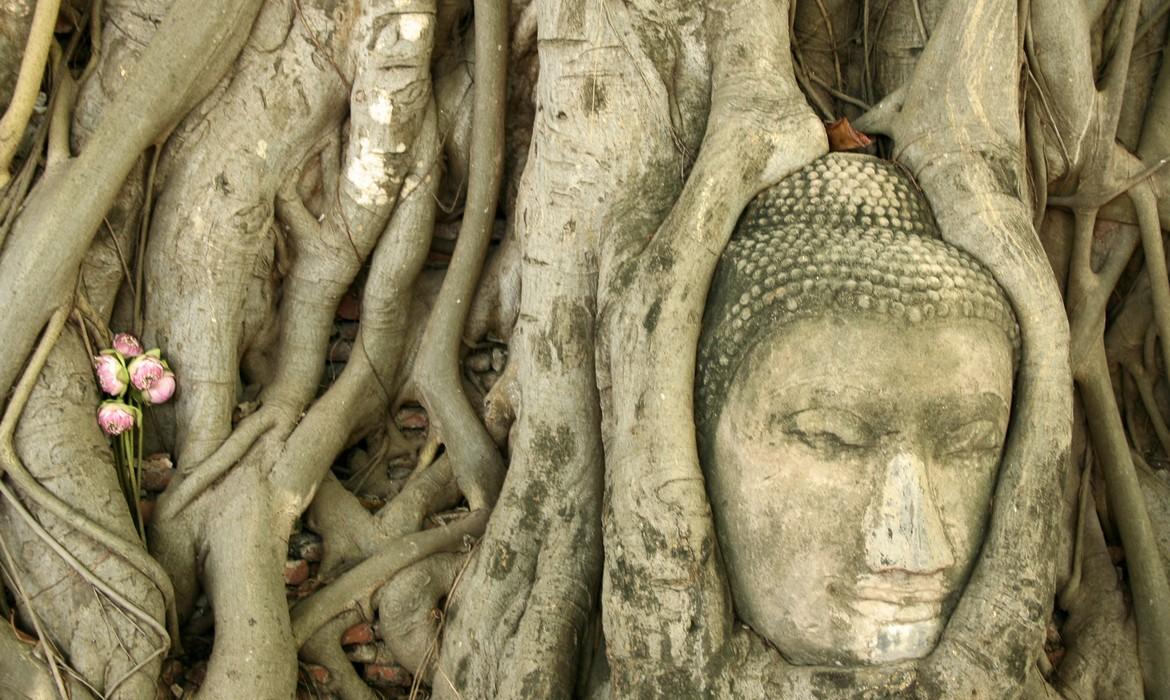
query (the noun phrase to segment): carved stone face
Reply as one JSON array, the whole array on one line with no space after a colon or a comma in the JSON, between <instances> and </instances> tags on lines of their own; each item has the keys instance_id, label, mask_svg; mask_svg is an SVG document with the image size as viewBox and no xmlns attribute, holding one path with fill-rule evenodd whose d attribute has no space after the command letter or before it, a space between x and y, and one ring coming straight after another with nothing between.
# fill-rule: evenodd
<instances>
[{"instance_id":1,"label":"carved stone face","mask_svg":"<svg viewBox=\"0 0 1170 700\"><path fill-rule=\"evenodd\" d=\"M982 320L960 319L908 325L881 316L828 316L791 322L763 340L746 355L733 380L717 425L707 471L711 500L738 615L795 664L877 664L924 657L933 649L977 558L983 538L1009 418L1013 372L1011 343L1000 328Z\"/></svg>"}]
</instances>

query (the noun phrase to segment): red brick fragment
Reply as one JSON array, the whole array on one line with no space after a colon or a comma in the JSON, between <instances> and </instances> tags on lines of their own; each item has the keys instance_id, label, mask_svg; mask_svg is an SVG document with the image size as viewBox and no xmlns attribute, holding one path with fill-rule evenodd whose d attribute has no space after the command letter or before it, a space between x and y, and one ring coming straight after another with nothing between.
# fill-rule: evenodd
<instances>
[{"instance_id":1,"label":"red brick fragment","mask_svg":"<svg viewBox=\"0 0 1170 700\"><path fill-rule=\"evenodd\" d=\"M151 493L159 493L165 490L169 484L175 472L170 456L165 453L155 453L143 459L142 468L141 485L144 490Z\"/></svg>"},{"instance_id":2,"label":"red brick fragment","mask_svg":"<svg viewBox=\"0 0 1170 700\"><path fill-rule=\"evenodd\" d=\"M872 139L865 134L855 129L849 122L847 118L843 117L825 126L831 151L847 151L866 147L872 143Z\"/></svg>"},{"instance_id":3,"label":"red brick fragment","mask_svg":"<svg viewBox=\"0 0 1170 700\"><path fill-rule=\"evenodd\" d=\"M384 498L369 494L359 494L358 496L359 504L369 512L375 512L379 510L385 505L386 501Z\"/></svg>"},{"instance_id":4,"label":"red brick fragment","mask_svg":"<svg viewBox=\"0 0 1170 700\"><path fill-rule=\"evenodd\" d=\"M366 664L364 668L364 678L370 683L376 686L407 688L411 686L413 679L411 675L406 669L396 665Z\"/></svg>"},{"instance_id":5,"label":"red brick fragment","mask_svg":"<svg viewBox=\"0 0 1170 700\"><path fill-rule=\"evenodd\" d=\"M316 664L305 664L301 667L311 682L320 685L325 685L329 683L330 677L329 671L326 667Z\"/></svg>"},{"instance_id":6,"label":"red brick fragment","mask_svg":"<svg viewBox=\"0 0 1170 700\"><path fill-rule=\"evenodd\" d=\"M302 559L286 561L283 574L287 585L297 586L304 582L309 576L309 569L308 562Z\"/></svg>"},{"instance_id":7,"label":"red brick fragment","mask_svg":"<svg viewBox=\"0 0 1170 700\"><path fill-rule=\"evenodd\" d=\"M425 410L420 407L404 407L397 412L395 419L397 425L399 429L408 430L425 430L428 426L428 418Z\"/></svg>"},{"instance_id":8,"label":"red brick fragment","mask_svg":"<svg viewBox=\"0 0 1170 700\"><path fill-rule=\"evenodd\" d=\"M184 677L188 685L196 688L202 685L205 679L207 672L207 661L199 661L185 671Z\"/></svg>"},{"instance_id":9,"label":"red brick fragment","mask_svg":"<svg viewBox=\"0 0 1170 700\"><path fill-rule=\"evenodd\" d=\"M346 630L341 637L341 645L364 644L371 643L374 639L374 634L372 626L368 622L363 622L354 625Z\"/></svg>"}]
</instances>

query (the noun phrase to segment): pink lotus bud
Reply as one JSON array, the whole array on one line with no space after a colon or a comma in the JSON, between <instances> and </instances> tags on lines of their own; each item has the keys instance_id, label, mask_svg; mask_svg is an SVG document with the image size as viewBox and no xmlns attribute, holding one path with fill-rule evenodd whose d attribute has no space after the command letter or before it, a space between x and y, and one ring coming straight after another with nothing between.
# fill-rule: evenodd
<instances>
[{"instance_id":1,"label":"pink lotus bud","mask_svg":"<svg viewBox=\"0 0 1170 700\"><path fill-rule=\"evenodd\" d=\"M126 392L129 375L121 359L113 354L103 354L93 358L95 370L102 390L107 394L114 396L121 396Z\"/></svg>"},{"instance_id":2,"label":"pink lotus bud","mask_svg":"<svg viewBox=\"0 0 1170 700\"><path fill-rule=\"evenodd\" d=\"M166 371L161 377L154 381L150 388L142 389L139 393L142 399L145 404L159 404L164 403L172 397L176 388L176 381L175 376L171 371Z\"/></svg>"},{"instance_id":3,"label":"pink lotus bud","mask_svg":"<svg viewBox=\"0 0 1170 700\"><path fill-rule=\"evenodd\" d=\"M128 366L130 380L133 386L140 391L145 391L151 388L155 383L161 379L168 370L166 366L160 358L152 354L143 354L134 358Z\"/></svg>"},{"instance_id":4,"label":"pink lotus bud","mask_svg":"<svg viewBox=\"0 0 1170 700\"><path fill-rule=\"evenodd\" d=\"M98 424L107 435L116 436L134 427L136 420L136 411L130 406L118 400L110 400L104 402L100 405L97 417Z\"/></svg>"},{"instance_id":5,"label":"pink lotus bud","mask_svg":"<svg viewBox=\"0 0 1170 700\"><path fill-rule=\"evenodd\" d=\"M142 354L144 350L142 345L138 338L131 334L127 333L117 333L113 339L113 347L125 358L132 358Z\"/></svg>"}]
</instances>

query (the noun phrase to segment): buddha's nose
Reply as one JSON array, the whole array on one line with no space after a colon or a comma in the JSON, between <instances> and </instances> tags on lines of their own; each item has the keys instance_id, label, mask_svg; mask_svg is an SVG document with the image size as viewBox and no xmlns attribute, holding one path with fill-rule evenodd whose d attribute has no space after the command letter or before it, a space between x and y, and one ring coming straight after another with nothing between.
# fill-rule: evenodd
<instances>
[{"instance_id":1,"label":"buddha's nose","mask_svg":"<svg viewBox=\"0 0 1170 700\"><path fill-rule=\"evenodd\" d=\"M919 574L935 573L955 564L953 552L940 517L924 462L920 457L910 451L901 451L891 457L880 482L880 489L871 503L866 516L866 555L869 568L875 572L897 570Z\"/></svg>"}]
</instances>

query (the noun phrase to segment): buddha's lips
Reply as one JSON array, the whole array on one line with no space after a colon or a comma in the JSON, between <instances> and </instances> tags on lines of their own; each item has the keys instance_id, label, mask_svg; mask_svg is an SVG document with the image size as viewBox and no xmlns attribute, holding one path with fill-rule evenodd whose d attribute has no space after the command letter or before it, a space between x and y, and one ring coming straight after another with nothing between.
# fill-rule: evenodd
<instances>
[{"instance_id":1,"label":"buddha's lips","mask_svg":"<svg viewBox=\"0 0 1170 700\"><path fill-rule=\"evenodd\" d=\"M868 584L858 585L854 592L861 599L894 604L923 604L940 603L947 598L947 592L940 587L920 587L888 586Z\"/></svg>"},{"instance_id":2,"label":"buddha's lips","mask_svg":"<svg viewBox=\"0 0 1170 700\"><path fill-rule=\"evenodd\" d=\"M850 607L860 614L879 622L908 624L937 620L941 618L942 606L941 601L933 602L917 602L907 601L899 603L893 603L881 600L860 598L850 602Z\"/></svg>"},{"instance_id":3,"label":"buddha's lips","mask_svg":"<svg viewBox=\"0 0 1170 700\"><path fill-rule=\"evenodd\" d=\"M880 580L862 580L853 591L855 598L850 605L858 612L872 618L900 622L916 622L934 619L941 615L943 605L949 594L943 586L940 578L924 577L920 580L900 577L886 581Z\"/></svg>"}]
</instances>

